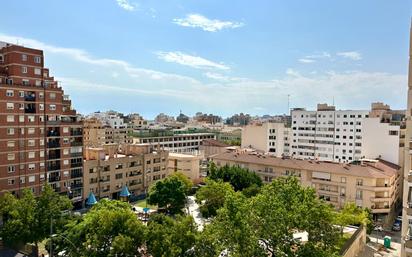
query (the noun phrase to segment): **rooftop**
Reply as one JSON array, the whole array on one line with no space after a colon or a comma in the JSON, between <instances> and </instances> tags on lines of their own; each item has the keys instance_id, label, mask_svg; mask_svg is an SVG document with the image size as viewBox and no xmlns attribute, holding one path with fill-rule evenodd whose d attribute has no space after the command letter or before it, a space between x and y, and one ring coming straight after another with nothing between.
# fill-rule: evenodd
<instances>
[{"instance_id":1,"label":"rooftop","mask_svg":"<svg viewBox=\"0 0 412 257\"><path fill-rule=\"evenodd\" d=\"M280 158L269 155L259 154L255 152L243 150L232 152L227 152L215 155L211 157L214 160L234 161L240 163L249 163L295 169L341 174L350 175L361 177L385 178L389 178L397 174L400 167L390 162L379 160L371 162L363 161L362 164L345 164L334 162L324 161L306 160L287 158Z\"/></svg>"}]
</instances>

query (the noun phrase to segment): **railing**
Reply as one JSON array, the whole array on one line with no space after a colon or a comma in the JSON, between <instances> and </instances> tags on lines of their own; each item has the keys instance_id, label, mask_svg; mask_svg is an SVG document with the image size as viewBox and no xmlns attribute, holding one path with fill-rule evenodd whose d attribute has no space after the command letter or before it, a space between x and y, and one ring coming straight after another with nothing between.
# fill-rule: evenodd
<instances>
[{"instance_id":1,"label":"railing","mask_svg":"<svg viewBox=\"0 0 412 257\"><path fill-rule=\"evenodd\" d=\"M36 113L36 109L34 108L25 108L25 113Z\"/></svg>"},{"instance_id":2,"label":"railing","mask_svg":"<svg viewBox=\"0 0 412 257\"><path fill-rule=\"evenodd\" d=\"M83 187L83 183L74 183L76 184L71 184L71 188L74 189Z\"/></svg>"},{"instance_id":3,"label":"railing","mask_svg":"<svg viewBox=\"0 0 412 257\"><path fill-rule=\"evenodd\" d=\"M48 131L47 134L48 137L56 137L60 136L60 133L57 131Z\"/></svg>"},{"instance_id":4,"label":"railing","mask_svg":"<svg viewBox=\"0 0 412 257\"><path fill-rule=\"evenodd\" d=\"M61 158L60 154L57 154L53 155L48 155L48 160L59 159Z\"/></svg>"},{"instance_id":5,"label":"railing","mask_svg":"<svg viewBox=\"0 0 412 257\"><path fill-rule=\"evenodd\" d=\"M83 142L73 141L75 142L71 142L70 145L73 146L82 146L83 144Z\"/></svg>"},{"instance_id":6,"label":"railing","mask_svg":"<svg viewBox=\"0 0 412 257\"><path fill-rule=\"evenodd\" d=\"M35 96L27 95L23 98L25 98L25 101L36 101L36 97Z\"/></svg>"},{"instance_id":7,"label":"railing","mask_svg":"<svg viewBox=\"0 0 412 257\"><path fill-rule=\"evenodd\" d=\"M73 179L76 178L82 177L83 176L83 172L73 172L75 173L72 172L70 177Z\"/></svg>"},{"instance_id":8,"label":"railing","mask_svg":"<svg viewBox=\"0 0 412 257\"><path fill-rule=\"evenodd\" d=\"M48 171L60 170L61 168L60 164L58 165L48 165L47 168Z\"/></svg>"},{"instance_id":9,"label":"railing","mask_svg":"<svg viewBox=\"0 0 412 257\"><path fill-rule=\"evenodd\" d=\"M70 135L71 133L71 136L83 136L83 132L81 131L71 131Z\"/></svg>"},{"instance_id":10,"label":"railing","mask_svg":"<svg viewBox=\"0 0 412 257\"><path fill-rule=\"evenodd\" d=\"M47 147L50 148L59 148L60 147L60 143L58 142L48 142Z\"/></svg>"},{"instance_id":11,"label":"railing","mask_svg":"<svg viewBox=\"0 0 412 257\"><path fill-rule=\"evenodd\" d=\"M53 177L49 177L48 181L51 182L55 182L60 181L61 177L60 179L60 176L55 176Z\"/></svg>"},{"instance_id":12,"label":"railing","mask_svg":"<svg viewBox=\"0 0 412 257\"><path fill-rule=\"evenodd\" d=\"M71 157L79 157L83 156L83 153L82 152L78 152L76 153L71 153Z\"/></svg>"},{"instance_id":13,"label":"railing","mask_svg":"<svg viewBox=\"0 0 412 257\"><path fill-rule=\"evenodd\" d=\"M81 162L77 163L71 163L71 167L74 168L78 167L82 167L83 163Z\"/></svg>"}]
</instances>

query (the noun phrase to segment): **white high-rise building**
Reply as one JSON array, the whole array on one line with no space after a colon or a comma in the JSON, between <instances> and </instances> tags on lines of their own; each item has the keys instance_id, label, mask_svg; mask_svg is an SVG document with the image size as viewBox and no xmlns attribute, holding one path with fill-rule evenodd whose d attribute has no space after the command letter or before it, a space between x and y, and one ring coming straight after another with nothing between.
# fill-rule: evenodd
<instances>
[{"instance_id":1,"label":"white high-rise building","mask_svg":"<svg viewBox=\"0 0 412 257\"><path fill-rule=\"evenodd\" d=\"M334 106L329 106L325 104L318 104L317 111L308 111L304 109L294 109L291 111L292 121L292 130L291 155L296 158L309 159L316 159L324 161L332 161L343 162L361 159L362 135L362 119L369 117L369 111L357 110L340 110L336 111Z\"/></svg>"},{"instance_id":2,"label":"white high-rise building","mask_svg":"<svg viewBox=\"0 0 412 257\"><path fill-rule=\"evenodd\" d=\"M381 158L399 165L400 125L392 120L403 111L391 111L388 106L381 103L372 103L372 110L335 110L335 106L329 106L326 104L318 104L317 111L308 111L304 109L294 109L291 111L292 121L292 136L290 153L294 158L311 159L317 159L323 161L348 162L356 161L365 158L374 159ZM373 118L369 117L371 114Z\"/></svg>"}]
</instances>

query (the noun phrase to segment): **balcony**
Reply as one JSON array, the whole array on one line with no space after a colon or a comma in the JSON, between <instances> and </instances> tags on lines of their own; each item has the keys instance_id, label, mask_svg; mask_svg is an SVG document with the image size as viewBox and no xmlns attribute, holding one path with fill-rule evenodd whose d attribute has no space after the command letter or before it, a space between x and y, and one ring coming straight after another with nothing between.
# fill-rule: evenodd
<instances>
[{"instance_id":1,"label":"balcony","mask_svg":"<svg viewBox=\"0 0 412 257\"><path fill-rule=\"evenodd\" d=\"M83 136L83 131L81 130L71 130L70 132L71 136Z\"/></svg>"},{"instance_id":2,"label":"balcony","mask_svg":"<svg viewBox=\"0 0 412 257\"><path fill-rule=\"evenodd\" d=\"M83 172L73 172L72 170L71 175L71 179L77 178L81 178L83 176Z\"/></svg>"},{"instance_id":3,"label":"balcony","mask_svg":"<svg viewBox=\"0 0 412 257\"><path fill-rule=\"evenodd\" d=\"M110 182L110 178L108 179L100 179L99 183L100 182L102 183L106 183Z\"/></svg>"},{"instance_id":4,"label":"balcony","mask_svg":"<svg viewBox=\"0 0 412 257\"><path fill-rule=\"evenodd\" d=\"M72 189L82 188L83 187L83 183L73 183L75 184L71 184L70 188L71 186L71 190Z\"/></svg>"},{"instance_id":5,"label":"balcony","mask_svg":"<svg viewBox=\"0 0 412 257\"><path fill-rule=\"evenodd\" d=\"M79 163L71 163L71 168L73 168L82 167L83 165L83 163L81 162L77 162Z\"/></svg>"},{"instance_id":6,"label":"balcony","mask_svg":"<svg viewBox=\"0 0 412 257\"><path fill-rule=\"evenodd\" d=\"M388 206L373 206L371 207L372 213L389 213L390 211L390 207Z\"/></svg>"},{"instance_id":7,"label":"balcony","mask_svg":"<svg viewBox=\"0 0 412 257\"><path fill-rule=\"evenodd\" d=\"M58 164L52 164L47 166L47 171L53 171L60 170L61 168L60 163Z\"/></svg>"},{"instance_id":8,"label":"balcony","mask_svg":"<svg viewBox=\"0 0 412 257\"><path fill-rule=\"evenodd\" d=\"M49 130L47 133L47 137L59 137L60 135L59 131L53 130Z\"/></svg>"},{"instance_id":9,"label":"balcony","mask_svg":"<svg viewBox=\"0 0 412 257\"><path fill-rule=\"evenodd\" d=\"M50 177L49 177L48 181L49 183L61 181L59 180L61 179L60 176L52 176Z\"/></svg>"},{"instance_id":10,"label":"balcony","mask_svg":"<svg viewBox=\"0 0 412 257\"><path fill-rule=\"evenodd\" d=\"M58 148L60 147L60 143L59 140L51 140L53 141L49 141L47 144L47 147L50 148Z\"/></svg>"},{"instance_id":11,"label":"balcony","mask_svg":"<svg viewBox=\"0 0 412 257\"><path fill-rule=\"evenodd\" d=\"M74 141L69 144L72 146L82 146L83 144L83 142L81 141Z\"/></svg>"},{"instance_id":12,"label":"balcony","mask_svg":"<svg viewBox=\"0 0 412 257\"><path fill-rule=\"evenodd\" d=\"M25 96L25 98L24 96L25 101L29 101L32 102L36 101L36 96L34 92L28 92Z\"/></svg>"},{"instance_id":13,"label":"balcony","mask_svg":"<svg viewBox=\"0 0 412 257\"><path fill-rule=\"evenodd\" d=\"M52 160L59 159L61 158L60 153L58 154L50 154L46 157L48 157L48 160Z\"/></svg>"},{"instance_id":14,"label":"balcony","mask_svg":"<svg viewBox=\"0 0 412 257\"><path fill-rule=\"evenodd\" d=\"M319 194L333 195L338 196L339 194L339 192L337 191L328 190L322 189L324 190L320 189L318 191Z\"/></svg>"},{"instance_id":15,"label":"balcony","mask_svg":"<svg viewBox=\"0 0 412 257\"><path fill-rule=\"evenodd\" d=\"M82 157L83 155L83 153L82 152L78 152L76 153L71 153L71 157Z\"/></svg>"}]
</instances>

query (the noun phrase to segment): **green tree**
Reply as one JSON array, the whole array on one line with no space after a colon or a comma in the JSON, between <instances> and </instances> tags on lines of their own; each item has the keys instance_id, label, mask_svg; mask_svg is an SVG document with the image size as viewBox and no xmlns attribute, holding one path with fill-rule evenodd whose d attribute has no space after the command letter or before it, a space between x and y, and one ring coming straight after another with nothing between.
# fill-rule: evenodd
<instances>
[{"instance_id":1,"label":"green tree","mask_svg":"<svg viewBox=\"0 0 412 257\"><path fill-rule=\"evenodd\" d=\"M148 224L147 243L146 243L148 251L153 257L170 257L189 256L191 250L195 245L197 234L197 228L192 217L188 216L184 217L178 215L175 219L161 214L152 216Z\"/></svg>"},{"instance_id":2,"label":"green tree","mask_svg":"<svg viewBox=\"0 0 412 257\"><path fill-rule=\"evenodd\" d=\"M347 202L341 210L335 213L335 218L334 223L340 226L340 230L342 235L343 235L343 230L345 226L350 225L363 225L367 227L372 223L371 221L370 214L368 210L364 208L358 207L352 202Z\"/></svg>"},{"instance_id":3,"label":"green tree","mask_svg":"<svg viewBox=\"0 0 412 257\"><path fill-rule=\"evenodd\" d=\"M218 253L223 249L227 249L231 256L267 256L270 252L270 256L336 256L336 250L334 246L337 241L339 234L334 225L334 211L331 206L318 199L314 190L300 185L295 177L275 179L271 184L263 186L260 193L254 197L248 198L241 193L233 193L226 197L224 207L218 210L218 214L211 224L204 230L214 237L208 237L213 248ZM293 237L297 232L308 232L308 241L304 243ZM197 249L209 249L200 243Z\"/></svg>"},{"instance_id":4,"label":"green tree","mask_svg":"<svg viewBox=\"0 0 412 257\"><path fill-rule=\"evenodd\" d=\"M147 200L148 204L156 204L160 208L166 208L169 213L174 214L181 212L181 211L184 206L186 201L186 197L188 193L187 186L183 180L178 176L170 176L158 181L150 188Z\"/></svg>"},{"instance_id":5,"label":"green tree","mask_svg":"<svg viewBox=\"0 0 412 257\"><path fill-rule=\"evenodd\" d=\"M174 176L181 180L185 185L187 193L190 191L193 186L193 182L186 176L181 172L177 171L179 172L176 172L169 176L169 177L173 177Z\"/></svg>"},{"instance_id":6,"label":"green tree","mask_svg":"<svg viewBox=\"0 0 412 257\"><path fill-rule=\"evenodd\" d=\"M56 230L67 222L67 215L63 214L63 211L71 210L72 206L71 201L65 196L61 196L55 192L49 185L45 185L40 195L37 199L31 190L24 190L20 198L16 198L15 196L8 193L1 197L0 202L0 212L3 218L4 223L0 231L1 236L7 245L15 246L20 244L33 243L37 246L39 242L50 236L50 228L52 223Z\"/></svg>"},{"instance_id":7,"label":"green tree","mask_svg":"<svg viewBox=\"0 0 412 257\"><path fill-rule=\"evenodd\" d=\"M135 214L132 212L129 204L119 201L102 199L87 213L81 217L68 223L62 231L53 239L54 251L63 253L67 256L84 257L97 257L116 256L120 257L133 256L140 256L139 250L141 250L145 240L146 227L137 219Z\"/></svg>"},{"instance_id":8,"label":"green tree","mask_svg":"<svg viewBox=\"0 0 412 257\"><path fill-rule=\"evenodd\" d=\"M196 202L200 204L200 210L203 216L207 218L208 217L216 215L218 209L224 206L225 198L227 194L233 192L232 186L228 183L220 181L207 180L207 184L199 189L196 194Z\"/></svg>"},{"instance_id":9,"label":"green tree","mask_svg":"<svg viewBox=\"0 0 412 257\"><path fill-rule=\"evenodd\" d=\"M210 178L214 180L222 180L225 182L229 182L233 187L235 191L240 191L253 185L257 185L258 187L262 187L262 181L260 177L256 174L252 172L247 169L242 168L238 166L230 166L226 165L219 168L215 168L215 166L211 166L210 171Z\"/></svg>"}]
</instances>

